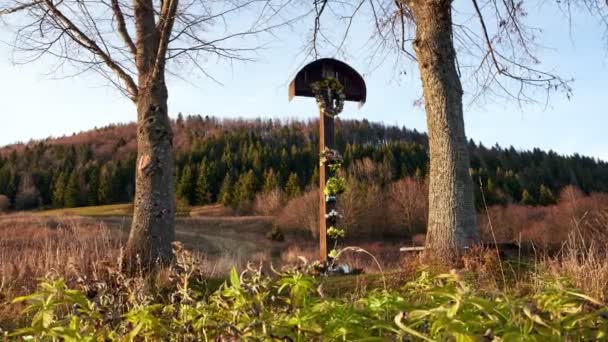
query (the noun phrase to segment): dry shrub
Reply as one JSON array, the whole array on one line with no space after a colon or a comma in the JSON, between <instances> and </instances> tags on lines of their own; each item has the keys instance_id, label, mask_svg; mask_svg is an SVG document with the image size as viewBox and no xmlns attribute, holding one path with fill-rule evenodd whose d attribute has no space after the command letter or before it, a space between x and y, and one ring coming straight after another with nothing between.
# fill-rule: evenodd
<instances>
[{"instance_id":1,"label":"dry shrub","mask_svg":"<svg viewBox=\"0 0 608 342\"><path fill-rule=\"evenodd\" d=\"M577 288L587 294L604 301L608 300L608 253L604 247L594 242L588 243L582 240L574 231L569 237L567 242L558 257L546 258L536 267L541 275L544 269L551 278L558 279L565 277ZM540 282L537 286L543 286L541 277Z\"/></svg>"},{"instance_id":2,"label":"dry shrub","mask_svg":"<svg viewBox=\"0 0 608 342\"><path fill-rule=\"evenodd\" d=\"M240 202L233 208L236 216L251 216L254 212L254 205L253 201L249 200L245 200Z\"/></svg>"},{"instance_id":3,"label":"dry shrub","mask_svg":"<svg viewBox=\"0 0 608 342\"><path fill-rule=\"evenodd\" d=\"M347 182L347 191L343 194L339 196L337 203L337 210L344 216L339 225L347 232L347 237L356 239L374 236L381 236L387 234L391 229L384 204L384 193L380 186L376 184L370 184L357 181L350 178Z\"/></svg>"},{"instance_id":4,"label":"dry shrub","mask_svg":"<svg viewBox=\"0 0 608 342\"><path fill-rule=\"evenodd\" d=\"M390 184L383 188L377 184L357 181L350 178L348 182L348 190L338 198L338 208L344 216L343 224L347 229L349 237L358 238L410 238L417 233L424 233L426 229L427 211L427 205L426 184L408 177Z\"/></svg>"},{"instance_id":5,"label":"dry shrub","mask_svg":"<svg viewBox=\"0 0 608 342\"><path fill-rule=\"evenodd\" d=\"M293 244L287 247L281 254L281 261L282 263L291 265L300 263L302 258L303 258L310 262L318 259L319 255L318 246L311 244L305 244L300 243L296 244Z\"/></svg>"},{"instance_id":6,"label":"dry shrub","mask_svg":"<svg viewBox=\"0 0 608 342\"><path fill-rule=\"evenodd\" d=\"M116 229L110 229L103 223L89 219L65 217L52 219L38 218L27 216L7 216L0 221L0 276L8 287L35 289L36 280L50 273L68 279L84 276L92 277L98 271L99 262L117 261L124 236Z\"/></svg>"},{"instance_id":7,"label":"dry shrub","mask_svg":"<svg viewBox=\"0 0 608 342\"><path fill-rule=\"evenodd\" d=\"M426 241L426 234L415 234L414 236L413 234L411 241L413 246L424 246Z\"/></svg>"},{"instance_id":8,"label":"dry shrub","mask_svg":"<svg viewBox=\"0 0 608 342\"><path fill-rule=\"evenodd\" d=\"M370 183L382 184L391 179L391 168L387 164L381 163L376 163L369 158L365 158L361 160L355 160L349 168L347 173L349 178L355 179L361 182L367 183L372 184Z\"/></svg>"},{"instance_id":9,"label":"dry shrub","mask_svg":"<svg viewBox=\"0 0 608 342\"><path fill-rule=\"evenodd\" d=\"M496 248L492 248L479 246L467 250L465 254L462 257L462 263L463 269L469 272L470 276L475 277L474 282L482 288L489 289L498 289L506 285L506 275L499 252Z\"/></svg>"},{"instance_id":10,"label":"dry shrub","mask_svg":"<svg viewBox=\"0 0 608 342\"><path fill-rule=\"evenodd\" d=\"M378 184L360 180L351 175L347 179L347 191L339 196L337 203L337 209L343 217L339 226L347 231L347 238L356 240L374 238L410 238L417 233L425 232L427 213L426 188L425 184L413 179L407 178L383 187ZM318 191L314 190L292 200L283 208L278 216L277 223L283 228L290 230L309 230L316 238L318 227ZM364 179L369 180L374 176L372 165L361 161L355 169L356 173Z\"/></svg>"},{"instance_id":11,"label":"dry shrub","mask_svg":"<svg viewBox=\"0 0 608 342\"><path fill-rule=\"evenodd\" d=\"M576 187L572 185L568 185L562 189L559 195L558 200L559 203L576 203L577 200L581 198L585 197L585 195L581 190Z\"/></svg>"},{"instance_id":12,"label":"dry shrub","mask_svg":"<svg viewBox=\"0 0 608 342\"><path fill-rule=\"evenodd\" d=\"M393 221L393 225L398 227L399 231L407 231L409 236L424 233L426 229L428 213L428 188L426 182L416 180L408 177L391 184L389 188L388 215Z\"/></svg>"},{"instance_id":13,"label":"dry shrub","mask_svg":"<svg viewBox=\"0 0 608 342\"><path fill-rule=\"evenodd\" d=\"M4 195L0 195L0 213L3 213L8 212L10 205L10 200L8 197Z\"/></svg>"},{"instance_id":14,"label":"dry shrub","mask_svg":"<svg viewBox=\"0 0 608 342\"><path fill-rule=\"evenodd\" d=\"M260 193L256 195L253 206L253 210L256 214L264 216L273 216L278 214L282 208L284 204L285 200L285 193L278 188L266 193Z\"/></svg>"},{"instance_id":15,"label":"dry shrub","mask_svg":"<svg viewBox=\"0 0 608 342\"><path fill-rule=\"evenodd\" d=\"M290 200L277 218L276 224L287 230L298 231L309 231L315 238L318 234L319 218L319 193L317 189L306 191L302 196Z\"/></svg>"},{"instance_id":16,"label":"dry shrub","mask_svg":"<svg viewBox=\"0 0 608 342\"><path fill-rule=\"evenodd\" d=\"M341 223L342 228L346 229L348 238L362 238L366 237L387 235L394 227L390 226L385 206L386 194L386 190L380 185L386 183L391 177L391 171L388 165L381 163L376 163L367 157L363 159L354 161L349 167L346 173L347 179L347 191L343 194L339 196L337 203L337 210L343 215L343 219Z\"/></svg>"},{"instance_id":17,"label":"dry shrub","mask_svg":"<svg viewBox=\"0 0 608 342\"><path fill-rule=\"evenodd\" d=\"M493 241L493 233L498 242L513 241L518 241L523 233L529 229L532 225L544 222L546 215L546 210L542 207L535 207L513 204L506 206L493 206L479 214L478 224L481 231L481 237L483 241Z\"/></svg>"},{"instance_id":18,"label":"dry shrub","mask_svg":"<svg viewBox=\"0 0 608 342\"><path fill-rule=\"evenodd\" d=\"M478 221L484 241L493 241L492 232L496 237L497 242L507 242L512 241L532 243L540 248L559 249L569 240L570 233L574 232L587 242L593 241L600 242L605 246L608 242L608 194L592 194L586 197L574 187L567 187L560 193L560 202L556 205L544 207L535 207L518 205L498 206L491 207L481 213Z\"/></svg>"}]
</instances>

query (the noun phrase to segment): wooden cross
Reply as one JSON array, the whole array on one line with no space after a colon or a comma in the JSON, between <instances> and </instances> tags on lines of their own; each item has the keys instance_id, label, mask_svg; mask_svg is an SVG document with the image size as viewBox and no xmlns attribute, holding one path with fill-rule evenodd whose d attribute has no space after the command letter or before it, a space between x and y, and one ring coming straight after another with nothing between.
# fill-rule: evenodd
<instances>
[{"instance_id":1,"label":"wooden cross","mask_svg":"<svg viewBox=\"0 0 608 342\"><path fill-rule=\"evenodd\" d=\"M312 87L315 83L330 79L336 79L343 88L344 100L360 102L360 106L364 104L366 99L366 88L364 80L354 69L343 62L330 58L317 60L307 65L299 71L289 87L289 101L295 96L314 97L318 95ZM330 88L320 90L328 92L316 99L320 107L319 120L320 129L319 142L319 154L323 153L326 148L335 150L335 136L334 117L326 114L333 109L336 115L340 112L341 108L336 109L334 100L335 96ZM327 260L327 229L328 221L325 216L335 208L335 202L328 202L325 197L324 191L329 175L329 166L325 162L319 170L319 248L321 262Z\"/></svg>"}]
</instances>

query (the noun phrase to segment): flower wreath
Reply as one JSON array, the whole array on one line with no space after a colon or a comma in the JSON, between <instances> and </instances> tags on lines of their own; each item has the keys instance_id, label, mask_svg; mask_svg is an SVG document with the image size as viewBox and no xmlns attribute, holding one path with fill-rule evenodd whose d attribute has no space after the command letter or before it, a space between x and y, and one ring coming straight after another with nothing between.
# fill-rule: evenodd
<instances>
[{"instance_id":1,"label":"flower wreath","mask_svg":"<svg viewBox=\"0 0 608 342\"><path fill-rule=\"evenodd\" d=\"M333 173L338 170L343 162L343 159L339 152L336 150L325 147L325 148L320 154L320 166L322 166L326 164L326 162L331 169L332 166L336 166L332 172Z\"/></svg>"},{"instance_id":2,"label":"flower wreath","mask_svg":"<svg viewBox=\"0 0 608 342\"><path fill-rule=\"evenodd\" d=\"M310 85L312 91L315 95L315 97L320 109L324 114L333 118L342 112L346 96L344 92L344 87L336 78L328 77L320 81L315 82Z\"/></svg>"}]
</instances>

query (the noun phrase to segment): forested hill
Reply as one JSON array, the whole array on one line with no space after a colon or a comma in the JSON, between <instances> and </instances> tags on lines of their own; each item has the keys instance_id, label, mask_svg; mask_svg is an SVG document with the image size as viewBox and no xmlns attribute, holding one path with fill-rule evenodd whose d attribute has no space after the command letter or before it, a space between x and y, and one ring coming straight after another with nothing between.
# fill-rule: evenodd
<instances>
[{"instance_id":1,"label":"forested hill","mask_svg":"<svg viewBox=\"0 0 608 342\"><path fill-rule=\"evenodd\" d=\"M251 200L256 193L278 187L285 190L289 196L295 196L309 185L314 184L318 173L318 127L316 121L240 120L224 120L196 115L184 118L180 117L174 123L176 155L176 191L182 201L192 204L204 204L219 201L237 206L242 202ZM66 137L9 146L0 149L0 193L8 196L16 209L30 209L40 207L68 207L126 202L131 200L134 187L133 178L136 155L136 125L129 124L104 127ZM531 151L518 151L513 148L504 149L497 146L489 148L470 142L472 173L476 184L483 184L485 197L489 204L520 202L527 204L550 204L554 199L554 195L565 185L572 184L587 192L608 192L608 163L580 155L564 156L535 149ZM354 120L338 120L336 126L336 140L338 149L343 153L347 169L353 170L366 163L356 161L371 160L381 172L373 181L383 185L406 176L423 179L428 170L427 139L425 134L399 127Z\"/></svg>"}]
</instances>

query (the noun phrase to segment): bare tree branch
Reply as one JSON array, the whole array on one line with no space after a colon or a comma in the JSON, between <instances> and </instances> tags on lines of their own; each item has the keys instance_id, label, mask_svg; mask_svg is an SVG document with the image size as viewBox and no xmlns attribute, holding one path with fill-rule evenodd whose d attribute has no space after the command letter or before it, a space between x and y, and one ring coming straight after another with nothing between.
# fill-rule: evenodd
<instances>
[{"instance_id":1,"label":"bare tree branch","mask_svg":"<svg viewBox=\"0 0 608 342\"><path fill-rule=\"evenodd\" d=\"M122 11L118 0L111 0L112 5L112 9L114 13L114 17L117 23L117 29L121 36L127 47L134 57L137 55L137 51L132 39L128 32L126 25L124 16Z\"/></svg>"},{"instance_id":2,"label":"bare tree branch","mask_svg":"<svg viewBox=\"0 0 608 342\"><path fill-rule=\"evenodd\" d=\"M470 7L460 2L452 2L451 6L466 9L454 16L453 40L457 51L458 70L465 85L468 98L473 102L483 97L513 99L520 103L547 101L550 94L561 91L569 98L572 92L570 84L573 80L564 77L544 65L539 58L539 51L543 49L537 38L542 33L540 29L526 25L527 14L524 7L529 2L510 0L471 0ZM351 26L357 16L369 23L370 39L364 46L356 47L356 51L363 50L368 52L370 66L384 63L391 56L395 56L395 65L407 60L416 61L411 45L414 39L415 23L411 11L412 0L359 0L352 2L337 0L315 0L312 7L314 23L310 42L310 55L317 59L324 47L329 51L336 49L334 53L343 54L347 41L356 42L362 38L352 36ZM561 0L553 3L567 10L565 14L569 20L574 7L584 10L600 20L608 30L608 0ZM339 29L342 33L336 37ZM472 10L472 14L466 12Z\"/></svg>"},{"instance_id":3,"label":"bare tree branch","mask_svg":"<svg viewBox=\"0 0 608 342\"><path fill-rule=\"evenodd\" d=\"M156 57L153 68L151 80L153 81L158 79L164 68L167 49L172 31L178 4L178 0L165 0L164 7L165 7L161 12L158 28L159 32L159 37L158 50L156 53Z\"/></svg>"},{"instance_id":4,"label":"bare tree branch","mask_svg":"<svg viewBox=\"0 0 608 342\"><path fill-rule=\"evenodd\" d=\"M11 7L0 10L0 16L14 13L29 9L30 8L38 5L43 1L35 1L31 2L22 4L17 4L13 7Z\"/></svg>"},{"instance_id":5,"label":"bare tree branch","mask_svg":"<svg viewBox=\"0 0 608 342\"><path fill-rule=\"evenodd\" d=\"M58 24L60 24L74 40L74 41L78 43L100 57L108 66L111 69L125 82L130 98L135 101L138 93L137 87L131 76L126 73L113 59L98 46L98 44L86 35L69 19L55 6L51 0L43 0L43 2L53 15L51 18L56 18Z\"/></svg>"},{"instance_id":6,"label":"bare tree branch","mask_svg":"<svg viewBox=\"0 0 608 342\"><path fill-rule=\"evenodd\" d=\"M310 13L291 16L290 10L297 0L230 0L209 2L202 0L136 0L130 3L125 0L106 0L94 1L72 0L32 0L25 2L17 0L0 0L0 14L3 19L20 18L6 25L14 27L14 41L10 42L19 58L15 62L21 64L36 61L46 57L63 61L50 68L54 72L61 72L71 75L79 75L81 70L95 71L122 93L135 100L140 88L169 71L169 75L177 78L186 63L191 65L203 75L216 82L204 64L211 56L225 62L251 61L267 43L259 38L272 37L277 29L295 24ZM74 67L74 72L66 70Z\"/></svg>"}]
</instances>

